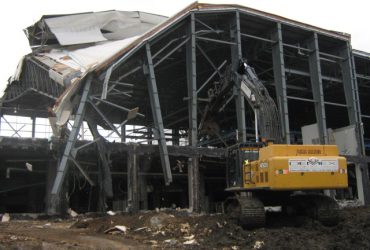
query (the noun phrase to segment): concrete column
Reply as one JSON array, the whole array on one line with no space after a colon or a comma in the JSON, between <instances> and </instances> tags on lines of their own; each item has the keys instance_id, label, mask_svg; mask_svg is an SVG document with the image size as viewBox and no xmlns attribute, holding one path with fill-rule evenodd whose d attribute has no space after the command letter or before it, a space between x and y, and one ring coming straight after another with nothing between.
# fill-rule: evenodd
<instances>
[{"instance_id":1,"label":"concrete column","mask_svg":"<svg viewBox=\"0 0 370 250\"><path fill-rule=\"evenodd\" d=\"M138 181L139 185L138 187L140 191L139 200L139 208L142 209L147 210L148 208L148 201L147 182L147 176L145 175L139 175L138 177ZM144 174L148 172L151 166L152 159L151 155L143 155L145 156L142 156L140 167L139 165L140 173Z\"/></svg>"},{"instance_id":2,"label":"concrete column","mask_svg":"<svg viewBox=\"0 0 370 250\"><path fill-rule=\"evenodd\" d=\"M138 158L136 150L136 145L132 144L127 156L127 192L128 196L127 205L127 210L131 212L137 212L139 209L139 199L138 178L138 165L137 167Z\"/></svg>"}]
</instances>

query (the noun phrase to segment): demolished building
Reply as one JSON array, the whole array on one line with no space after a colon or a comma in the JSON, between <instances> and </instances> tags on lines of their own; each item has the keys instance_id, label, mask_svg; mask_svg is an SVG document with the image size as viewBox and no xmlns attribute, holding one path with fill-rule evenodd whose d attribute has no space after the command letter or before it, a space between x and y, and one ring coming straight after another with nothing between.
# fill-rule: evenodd
<instances>
[{"instance_id":1,"label":"demolished building","mask_svg":"<svg viewBox=\"0 0 370 250\"><path fill-rule=\"evenodd\" d=\"M59 213L70 207L77 211L103 211L108 208L131 211L174 205L189 208L193 211L215 211L225 196L226 158L229 147L254 137L254 113L246 104L238 88L224 94L223 99L216 112L209 112L207 105L220 88L220 79L228 67L236 67L241 59L246 59L263 82L278 105L283 139L286 144L296 144L308 139L312 143L342 143L340 152L348 158L352 182L349 197L358 199L364 204L370 203L368 153L370 149L367 143L370 112L368 84L370 79L370 54L351 49L350 35L324 29L246 7L234 5L217 5L194 3L170 18L141 12L112 11L63 15L45 16L25 30L33 52L23 58L14 76L10 79L1 101L1 115L31 117L31 138L1 137L1 181L6 183L0 193L7 198L0 202L2 209L20 211ZM36 138L37 118L48 118L54 134L50 140ZM2 127L9 126L15 136L21 129L2 119ZM84 140L84 130L89 127L90 140ZM307 130L301 128L314 124Z\"/></svg>"}]
</instances>

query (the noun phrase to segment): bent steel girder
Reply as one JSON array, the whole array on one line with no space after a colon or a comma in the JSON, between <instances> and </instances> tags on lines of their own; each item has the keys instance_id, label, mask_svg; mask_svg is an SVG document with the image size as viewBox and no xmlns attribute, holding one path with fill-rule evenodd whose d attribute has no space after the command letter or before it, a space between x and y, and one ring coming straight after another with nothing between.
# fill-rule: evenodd
<instances>
[{"instance_id":1,"label":"bent steel girder","mask_svg":"<svg viewBox=\"0 0 370 250\"><path fill-rule=\"evenodd\" d=\"M153 130L155 137L158 141L160 153L161 162L164 174L165 183L168 185L172 182L172 176L167 146L165 136L162 116L159 98L156 80L152 58L150 46L148 42L146 45L146 53L147 67L144 73L146 73L147 77L148 90L149 94L152 112L154 122L154 126Z\"/></svg>"},{"instance_id":2,"label":"bent steel girder","mask_svg":"<svg viewBox=\"0 0 370 250\"><path fill-rule=\"evenodd\" d=\"M63 155L59 164L53 186L51 192L51 204L50 202L51 207L47 208L49 214L54 214L58 213L59 208L60 198L61 191L68 168L68 163L71 157L71 153L77 140L78 134L82 123L84 118L88 96L89 94L92 80L92 76L88 76L88 77L83 87L83 90L79 105L76 113L74 122L65 147Z\"/></svg>"}]
</instances>

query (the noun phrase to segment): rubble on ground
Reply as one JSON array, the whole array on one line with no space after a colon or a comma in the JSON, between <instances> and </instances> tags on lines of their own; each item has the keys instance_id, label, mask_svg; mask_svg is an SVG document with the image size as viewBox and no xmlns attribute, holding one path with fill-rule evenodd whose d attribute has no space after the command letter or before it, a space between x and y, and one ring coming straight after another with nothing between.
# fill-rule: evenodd
<instances>
[{"instance_id":1,"label":"rubble on ground","mask_svg":"<svg viewBox=\"0 0 370 250\"><path fill-rule=\"evenodd\" d=\"M307 218L299 218L287 217L280 213L267 213L268 223L265 228L261 228L250 230L243 229L234 221L222 214L200 214L190 213L186 210L166 209L160 209L156 211L145 211L133 214L115 212L115 215L106 215L98 217L94 214L79 214L75 217L70 216L70 219L64 220L54 218L45 220L12 220L7 223L0 223L0 249L7 249L15 244L25 246L36 244L51 244L51 249L67 249L71 247L75 249L127 249L131 248L136 249L213 249L232 250L255 249L370 249L370 207L354 207L341 210L341 219L338 225L334 227L325 227L318 222Z\"/></svg>"}]
</instances>

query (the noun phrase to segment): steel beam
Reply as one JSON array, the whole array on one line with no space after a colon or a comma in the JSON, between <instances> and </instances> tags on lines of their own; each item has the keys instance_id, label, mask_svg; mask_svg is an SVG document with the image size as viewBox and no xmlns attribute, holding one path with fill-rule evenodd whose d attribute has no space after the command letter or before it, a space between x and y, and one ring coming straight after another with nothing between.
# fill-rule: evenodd
<instances>
[{"instance_id":1,"label":"steel beam","mask_svg":"<svg viewBox=\"0 0 370 250\"><path fill-rule=\"evenodd\" d=\"M91 186L95 186L95 184L91 179L84 169L82 167L77 161L75 158L71 157L68 159L74 163L74 164L85 178L87 181Z\"/></svg>"},{"instance_id":2,"label":"steel beam","mask_svg":"<svg viewBox=\"0 0 370 250\"><path fill-rule=\"evenodd\" d=\"M242 58L241 34L240 31L240 16L239 11L236 11L234 17L231 21L230 25L232 26L230 36L234 41L234 45L231 46L231 50L232 70L236 70L237 69ZM245 109L245 102L244 97L241 92L239 84L235 84L237 85L233 87L233 92L235 95L235 102L237 121L237 142L246 142L246 132Z\"/></svg>"},{"instance_id":3,"label":"steel beam","mask_svg":"<svg viewBox=\"0 0 370 250\"><path fill-rule=\"evenodd\" d=\"M217 70L218 75L221 77L222 75L220 71L219 70L208 56L199 44L196 44L196 46L197 48L206 59L213 68L216 72Z\"/></svg>"},{"instance_id":4,"label":"steel beam","mask_svg":"<svg viewBox=\"0 0 370 250\"><path fill-rule=\"evenodd\" d=\"M156 67L162 62L174 53L185 44L186 44L189 39L187 38L179 44L164 56L154 64L154 68Z\"/></svg>"},{"instance_id":5,"label":"steel beam","mask_svg":"<svg viewBox=\"0 0 370 250\"><path fill-rule=\"evenodd\" d=\"M201 87L198 88L197 93L197 94L208 84L219 71L226 63L228 61L224 60L224 62L212 73L209 77L201 86Z\"/></svg>"},{"instance_id":6,"label":"steel beam","mask_svg":"<svg viewBox=\"0 0 370 250\"><path fill-rule=\"evenodd\" d=\"M325 101L324 104L327 105L335 106L340 107L347 107L345 108L349 107L345 104L338 103L330 102Z\"/></svg>"},{"instance_id":7,"label":"steel beam","mask_svg":"<svg viewBox=\"0 0 370 250\"><path fill-rule=\"evenodd\" d=\"M290 144L290 135L289 120L288 107L287 90L285 70L284 56L284 52L282 36L282 30L281 23L277 23L277 25L274 31L271 36L273 40L277 42L272 46L272 53L274 73L275 86L278 105L280 114L282 134L282 136L287 144Z\"/></svg>"},{"instance_id":8,"label":"steel beam","mask_svg":"<svg viewBox=\"0 0 370 250\"><path fill-rule=\"evenodd\" d=\"M18 132L25 126L23 126L19 129L18 130L13 127L10 122L8 122L6 118L4 116L0 117L3 119L8 126L12 129L14 133L11 137L12 137L17 134L20 138L21 136Z\"/></svg>"},{"instance_id":9,"label":"steel beam","mask_svg":"<svg viewBox=\"0 0 370 250\"><path fill-rule=\"evenodd\" d=\"M276 42L275 40L265 38L258 36L253 35L244 33L241 33L241 36L244 37L251 38L257 40L263 41L265 42L272 43L272 44Z\"/></svg>"},{"instance_id":10,"label":"steel beam","mask_svg":"<svg viewBox=\"0 0 370 250\"><path fill-rule=\"evenodd\" d=\"M208 29L210 30L208 31L211 31L215 33L219 33L217 31L208 25L198 19L196 19L196 22L200 23L202 25Z\"/></svg>"},{"instance_id":11,"label":"steel beam","mask_svg":"<svg viewBox=\"0 0 370 250\"><path fill-rule=\"evenodd\" d=\"M188 32L190 39L186 47L186 57L187 75L188 95L189 99L188 101L189 123L189 143L191 147L196 147L198 143L197 114L197 101L197 82L196 59L196 41L195 18L194 13L191 12ZM199 181L199 157L193 156L188 159L188 177L189 207L190 211L200 212L201 208L200 206Z\"/></svg>"},{"instance_id":12,"label":"steel beam","mask_svg":"<svg viewBox=\"0 0 370 250\"><path fill-rule=\"evenodd\" d=\"M308 72L300 70L289 68L287 68L285 69L286 73L298 75L310 77L310 72ZM342 79L334 77L326 76L322 75L321 77L323 81L324 80L333 82L342 83Z\"/></svg>"},{"instance_id":13,"label":"steel beam","mask_svg":"<svg viewBox=\"0 0 370 250\"><path fill-rule=\"evenodd\" d=\"M322 78L321 72L320 55L318 43L318 37L317 33L313 33L312 37L308 41L308 47L313 51L309 55L309 66L312 91L315 102L315 108L316 120L318 125L318 129L320 144L328 144L328 139L326 123L326 118L324 98Z\"/></svg>"},{"instance_id":14,"label":"steel beam","mask_svg":"<svg viewBox=\"0 0 370 250\"><path fill-rule=\"evenodd\" d=\"M291 96L287 96L288 99L296 100L301 101L307 102L316 103L316 101L311 99L299 97Z\"/></svg>"},{"instance_id":15,"label":"steel beam","mask_svg":"<svg viewBox=\"0 0 370 250\"><path fill-rule=\"evenodd\" d=\"M370 76L361 74L356 74L356 76L358 79L369 80L370 82Z\"/></svg>"},{"instance_id":16,"label":"steel beam","mask_svg":"<svg viewBox=\"0 0 370 250\"><path fill-rule=\"evenodd\" d=\"M151 106L155 128L153 130L154 133L159 145L161 162L164 174L165 183L168 185L172 182L172 176L169 159L165 136L164 132L164 128L161 110L158 92L153 62L152 60L150 44L148 42L146 45L147 72L145 72L147 75L148 90L150 99Z\"/></svg>"},{"instance_id":17,"label":"steel beam","mask_svg":"<svg viewBox=\"0 0 370 250\"><path fill-rule=\"evenodd\" d=\"M60 202L60 192L62 188L63 184L68 168L68 162L73 148L76 142L79 131L84 118L85 108L86 110L86 104L91 86L92 76L88 76L83 88L83 92L80 101L77 111L75 115L74 123L64 150L62 158L58 167L56 175L51 192L51 204L50 202L51 207L48 208L48 214L56 214L59 210L58 206Z\"/></svg>"},{"instance_id":18,"label":"steel beam","mask_svg":"<svg viewBox=\"0 0 370 250\"><path fill-rule=\"evenodd\" d=\"M128 112L132 111L132 109L126 108L122 106L116 104L105 100L94 97L91 98L98 101L98 103L100 102L111 106L121 110L124 111ZM140 113L137 113L137 116L144 117L145 117L145 115Z\"/></svg>"},{"instance_id":19,"label":"steel beam","mask_svg":"<svg viewBox=\"0 0 370 250\"><path fill-rule=\"evenodd\" d=\"M154 54L152 56L153 61L157 56L165 50L175 42L179 40L179 39L183 39L187 37L186 36L182 36L184 37L181 37L173 39L170 41L160 49Z\"/></svg>"},{"instance_id":20,"label":"steel beam","mask_svg":"<svg viewBox=\"0 0 370 250\"><path fill-rule=\"evenodd\" d=\"M235 42L231 42L222 40L216 39L205 37L197 36L196 38L199 40L209 41L211 42L223 44L230 45L236 45L236 43Z\"/></svg>"},{"instance_id":21,"label":"steel beam","mask_svg":"<svg viewBox=\"0 0 370 250\"><path fill-rule=\"evenodd\" d=\"M92 100L88 100L88 101L95 110L101 117L106 124L119 136L117 137L121 137L121 135L117 129L109 120L104 114L97 106Z\"/></svg>"},{"instance_id":22,"label":"steel beam","mask_svg":"<svg viewBox=\"0 0 370 250\"><path fill-rule=\"evenodd\" d=\"M344 60L345 60L345 57L341 56L334 55L322 52L319 52L319 55L323 55L324 56L333 58L337 60L341 60L339 61Z\"/></svg>"}]
</instances>

